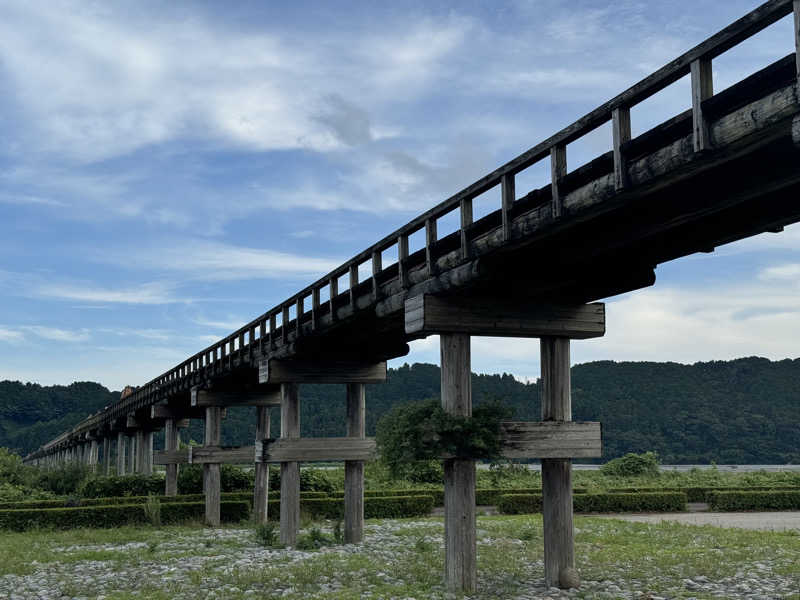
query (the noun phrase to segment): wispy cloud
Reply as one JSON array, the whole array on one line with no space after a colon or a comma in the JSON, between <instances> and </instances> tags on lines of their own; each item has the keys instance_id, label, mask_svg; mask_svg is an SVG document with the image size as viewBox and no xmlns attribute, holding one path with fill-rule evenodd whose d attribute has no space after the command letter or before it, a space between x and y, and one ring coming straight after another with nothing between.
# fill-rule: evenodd
<instances>
[{"instance_id":1,"label":"wispy cloud","mask_svg":"<svg viewBox=\"0 0 800 600\"><path fill-rule=\"evenodd\" d=\"M4 327L0 327L0 342L17 342L23 340L23 334L19 331L11 329Z\"/></svg>"},{"instance_id":2,"label":"wispy cloud","mask_svg":"<svg viewBox=\"0 0 800 600\"><path fill-rule=\"evenodd\" d=\"M148 283L133 287L119 288L113 288L65 283L53 283L51 284L42 284L33 290L33 294L40 297L56 299L97 303L148 305L169 304L189 301L176 297L172 292L172 286L160 283Z\"/></svg>"},{"instance_id":3,"label":"wispy cloud","mask_svg":"<svg viewBox=\"0 0 800 600\"><path fill-rule=\"evenodd\" d=\"M37 325L35 326L22 326L23 329L30 332L43 339L61 342L83 342L89 340L91 336L87 329L71 330L46 326Z\"/></svg>"}]
</instances>

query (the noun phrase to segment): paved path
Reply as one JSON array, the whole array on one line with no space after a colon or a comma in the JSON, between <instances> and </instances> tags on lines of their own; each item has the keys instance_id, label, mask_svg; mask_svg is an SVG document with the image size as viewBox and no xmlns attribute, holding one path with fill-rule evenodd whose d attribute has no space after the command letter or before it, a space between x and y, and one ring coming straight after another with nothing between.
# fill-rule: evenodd
<instances>
[{"instance_id":1,"label":"paved path","mask_svg":"<svg viewBox=\"0 0 800 600\"><path fill-rule=\"evenodd\" d=\"M800 532L800 512L689 512L685 513L627 514L592 515L604 518L612 518L635 522L652 523L671 521L687 524L700 525L712 525L722 527L736 527L750 529L776 531L796 530Z\"/></svg>"}]
</instances>

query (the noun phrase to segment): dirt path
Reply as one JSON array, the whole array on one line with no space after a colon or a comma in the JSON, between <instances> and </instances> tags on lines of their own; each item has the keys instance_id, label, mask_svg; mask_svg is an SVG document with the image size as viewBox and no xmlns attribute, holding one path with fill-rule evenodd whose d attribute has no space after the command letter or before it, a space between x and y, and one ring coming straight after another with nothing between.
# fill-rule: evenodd
<instances>
[{"instance_id":1,"label":"dirt path","mask_svg":"<svg viewBox=\"0 0 800 600\"><path fill-rule=\"evenodd\" d=\"M800 531L800 512L689 512L685 513L625 514L591 515L603 518L610 518L643 523L657 523L665 521L672 521L685 524L702 525L710 525L722 527L735 527L749 529L775 531L786 531L791 530Z\"/></svg>"}]
</instances>

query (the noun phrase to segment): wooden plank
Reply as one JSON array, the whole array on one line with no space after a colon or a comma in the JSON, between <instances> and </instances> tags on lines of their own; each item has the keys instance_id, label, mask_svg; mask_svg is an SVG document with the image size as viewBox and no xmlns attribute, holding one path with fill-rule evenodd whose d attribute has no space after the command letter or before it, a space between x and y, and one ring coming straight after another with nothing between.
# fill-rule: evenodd
<instances>
[{"instance_id":1,"label":"wooden plank","mask_svg":"<svg viewBox=\"0 0 800 600\"><path fill-rule=\"evenodd\" d=\"M279 406L281 401L280 386L275 386L244 387L239 390L206 390L194 387L191 391L191 406L197 408L213 406L223 407L238 406Z\"/></svg>"},{"instance_id":2,"label":"wooden plank","mask_svg":"<svg viewBox=\"0 0 800 600\"><path fill-rule=\"evenodd\" d=\"M474 460L453 458L444 461L445 583L448 590L459 593L469 593L475 590L477 583L476 513L475 500L476 473ZM442 334L440 338L441 370L441 402L445 413L461 416L472 415L470 341L468 334Z\"/></svg>"},{"instance_id":3,"label":"wooden plank","mask_svg":"<svg viewBox=\"0 0 800 600\"><path fill-rule=\"evenodd\" d=\"M617 190L622 190L628 185L627 162L621 146L631 140L631 122L630 109L626 107L617 107L612 113L612 125L613 143L615 186Z\"/></svg>"},{"instance_id":4,"label":"wooden plank","mask_svg":"<svg viewBox=\"0 0 800 600\"><path fill-rule=\"evenodd\" d=\"M398 260L399 280L403 289L405 289L409 285L407 268L405 262L408 258L409 252L408 235L402 234L397 237L398 255Z\"/></svg>"},{"instance_id":5,"label":"wooden plank","mask_svg":"<svg viewBox=\"0 0 800 600\"><path fill-rule=\"evenodd\" d=\"M288 360L264 359L259 363L259 383L281 384L290 383L379 383L386 380L386 362L370 363L356 363L348 361L314 360L286 359Z\"/></svg>"},{"instance_id":6,"label":"wooden plank","mask_svg":"<svg viewBox=\"0 0 800 600\"><path fill-rule=\"evenodd\" d=\"M256 462L254 466L254 519L257 525L266 523L268 516L269 470L269 464L261 462ZM270 409L267 407L258 407L256 410L256 440L262 440L270 436ZM253 458L255 461L255 448L253 451Z\"/></svg>"},{"instance_id":7,"label":"wooden plank","mask_svg":"<svg viewBox=\"0 0 800 600\"><path fill-rule=\"evenodd\" d=\"M299 525L300 501L300 478L299 463L295 461L283 461L281 465L280 531L280 540L282 544L293 546L296 542ZM300 437L300 419L298 385L294 383L284 383L282 387L281 422L281 441L290 442Z\"/></svg>"},{"instance_id":8,"label":"wooden plank","mask_svg":"<svg viewBox=\"0 0 800 600\"><path fill-rule=\"evenodd\" d=\"M161 465L194 464L244 464L253 462L255 454L255 446L249 446L229 448L216 446L190 446L190 447L177 450L167 450L154 453L154 464Z\"/></svg>"},{"instance_id":9,"label":"wooden plank","mask_svg":"<svg viewBox=\"0 0 800 600\"><path fill-rule=\"evenodd\" d=\"M197 407L193 408L190 406L175 407L165 404L155 404L150 407L150 418L153 420L172 419L177 421L181 421L192 418L197 419L205 418L205 412L204 407Z\"/></svg>"},{"instance_id":10,"label":"wooden plank","mask_svg":"<svg viewBox=\"0 0 800 600\"><path fill-rule=\"evenodd\" d=\"M409 298L405 303L405 330L407 334L462 333L479 336L538 337L552 335L576 339L584 339L603 336L605 332L605 306L602 302L572 306L545 306L511 302L501 299L478 300L465 297L440 297L426 294Z\"/></svg>"},{"instance_id":11,"label":"wooden plank","mask_svg":"<svg viewBox=\"0 0 800 600\"><path fill-rule=\"evenodd\" d=\"M372 275L373 297L373 301L377 301L378 296L379 292L379 285L377 277L382 270L382 254L379 250L372 253Z\"/></svg>"},{"instance_id":12,"label":"wooden plank","mask_svg":"<svg viewBox=\"0 0 800 600\"><path fill-rule=\"evenodd\" d=\"M511 239L511 217L510 212L515 201L515 177L513 173L504 174L501 180L501 217L503 236L503 240L507 241Z\"/></svg>"},{"instance_id":13,"label":"wooden plank","mask_svg":"<svg viewBox=\"0 0 800 600\"><path fill-rule=\"evenodd\" d=\"M220 463L204 462L203 467L203 478L205 498L205 524L212 527L219 527L221 522L220 518L221 484ZM206 407L204 445L212 456L213 451L219 447L221 439L221 409L217 407Z\"/></svg>"},{"instance_id":14,"label":"wooden plank","mask_svg":"<svg viewBox=\"0 0 800 600\"><path fill-rule=\"evenodd\" d=\"M371 438L361 439L344 437L340 438L303 438L256 441L255 452L257 461L277 463L292 462L346 461L351 460L359 461L374 460L376 456L376 447L375 440Z\"/></svg>"},{"instance_id":15,"label":"wooden plank","mask_svg":"<svg viewBox=\"0 0 800 600\"><path fill-rule=\"evenodd\" d=\"M436 269L434 251L434 246L438 238L437 229L437 221L435 217L425 220L426 245L425 243L426 264L428 276L431 277L436 274Z\"/></svg>"},{"instance_id":16,"label":"wooden plank","mask_svg":"<svg viewBox=\"0 0 800 600\"><path fill-rule=\"evenodd\" d=\"M359 543L363 540L364 518L364 462L360 460L345 460L344 510L344 543ZM348 438L360 440L365 440L365 384L357 383L347 384L346 431Z\"/></svg>"},{"instance_id":17,"label":"wooden plank","mask_svg":"<svg viewBox=\"0 0 800 600\"><path fill-rule=\"evenodd\" d=\"M691 74L694 148L695 152L699 152L710 149L709 124L703 113L702 103L713 95L713 72L711 59L701 58L691 62Z\"/></svg>"},{"instance_id":18,"label":"wooden plank","mask_svg":"<svg viewBox=\"0 0 800 600\"><path fill-rule=\"evenodd\" d=\"M576 577L574 554L574 536L571 473L571 460L544 458L542 462L542 491L545 582L548 587L564 587ZM541 381L542 389L542 420L547 421L571 421L570 372L570 340L563 338L545 337L540 342Z\"/></svg>"},{"instance_id":19,"label":"wooden plank","mask_svg":"<svg viewBox=\"0 0 800 600\"><path fill-rule=\"evenodd\" d=\"M469 245L469 239L467 229L473 222L473 198L465 198L460 201L460 237L461 255L464 260L468 259L470 254Z\"/></svg>"},{"instance_id":20,"label":"wooden plank","mask_svg":"<svg viewBox=\"0 0 800 600\"><path fill-rule=\"evenodd\" d=\"M585 458L602 456L602 431L600 422L568 422L547 421L543 422L505 422L501 424L501 436L503 440L502 454L506 458L512 459L523 458Z\"/></svg>"},{"instance_id":21,"label":"wooden plank","mask_svg":"<svg viewBox=\"0 0 800 600\"><path fill-rule=\"evenodd\" d=\"M553 146L550 153L551 161L551 181L552 199L551 210L553 219L558 218L562 215L563 200L560 189L560 184L567 173L567 167L566 144Z\"/></svg>"}]
</instances>

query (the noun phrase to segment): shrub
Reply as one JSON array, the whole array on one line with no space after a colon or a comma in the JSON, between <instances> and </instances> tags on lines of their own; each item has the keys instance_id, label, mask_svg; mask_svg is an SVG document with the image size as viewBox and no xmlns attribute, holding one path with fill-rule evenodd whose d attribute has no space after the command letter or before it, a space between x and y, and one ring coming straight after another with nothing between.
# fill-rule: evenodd
<instances>
[{"instance_id":1,"label":"shrub","mask_svg":"<svg viewBox=\"0 0 800 600\"><path fill-rule=\"evenodd\" d=\"M0 529L22 531L33 528L68 529L79 527L108 528L134 524L145 524L149 523L144 504L99 506L84 507L12 510L0 510ZM161 506L161 522L167 524L202 520L205 512L204 502L193 503L172 503ZM221 519L226 522L239 522L249 518L249 506L246 502L236 501L222 501L221 506Z\"/></svg>"},{"instance_id":2,"label":"shrub","mask_svg":"<svg viewBox=\"0 0 800 600\"><path fill-rule=\"evenodd\" d=\"M658 457L656 453L652 452L647 452L643 454L628 453L621 457L613 459L601 466L601 472L607 476L623 477L640 476L645 476L656 477L660 474Z\"/></svg>"},{"instance_id":3,"label":"shrub","mask_svg":"<svg viewBox=\"0 0 800 600\"><path fill-rule=\"evenodd\" d=\"M433 508L433 498L428 495L419 495L415 496L364 497L364 512L365 518L399 518L423 516L428 516ZM338 520L344 517L344 503L342 498L311 498L309 499L301 499L300 508L313 519L323 519ZM274 519L280 510L280 500L270 500L268 510L269 517Z\"/></svg>"},{"instance_id":4,"label":"shrub","mask_svg":"<svg viewBox=\"0 0 800 600\"><path fill-rule=\"evenodd\" d=\"M713 491L708 493L708 499L711 509L721 511L748 511L771 510L800 510L800 490L786 490L758 491L743 490L739 491Z\"/></svg>"},{"instance_id":5,"label":"shrub","mask_svg":"<svg viewBox=\"0 0 800 600\"><path fill-rule=\"evenodd\" d=\"M74 461L50 467L39 469L33 485L39 488L61 496L70 495L76 495L90 474L88 466L78 462Z\"/></svg>"},{"instance_id":6,"label":"shrub","mask_svg":"<svg viewBox=\"0 0 800 600\"><path fill-rule=\"evenodd\" d=\"M94 476L87 478L79 490L81 497L93 498L135 496L146 496L152 494L161 494L164 490L164 479L158 475L130 474L119 476Z\"/></svg>"},{"instance_id":7,"label":"shrub","mask_svg":"<svg viewBox=\"0 0 800 600\"><path fill-rule=\"evenodd\" d=\"M31 488L24 485L0 482L0 503L11 503L34 499L45 499L52 498L53 494L50 492Z\"/></svg>"},{"instance_id":8,"label":"shrub","mask_svg":"<svg viewBox=\"0 0 800 600\"><path fill-rule=\"evenodd\" d=\"M573 494L573 508L575 512L583 513L596 512L666 512L683 511L686 507L686 495L681 492L656 492L652 493L616 493L594 494ZM498 502L498 511L505 514L528 514L542 511L542 494L506 494L501 496Z\"/></svg>"},{"instance_id":9,"label":"shrub","mask_svg":"<svg viewBox=\"0 0 800 600\"><path fill-rule=\"evenodd\" d=\"M233 465L223 464L220 467L220 486L222 492L232 492L252 490L254 483L254 474ZM192 494L203 493L203 466L199 464L182 464L179 469L178 480L178 494Z\"/></svg>"},{"instance_id":10,"label":"shrub","mask_svg":"<svg viewBox=\"0 0 800 600\"><path fill-rule=\"evenodd\" d=\"M296 549L305 551L312 550L317 550L325 546L335 545L335 541L333 537L323 533L321 529L317 527L312 527L307 534L298 536L295 546Z\"/></svg>"},{"instance_id":11,"label":"shrub","mask_svg":"<svg viewBox=\"0 0 800 600\"><path fill-rule=\"evenodd\" d=\"M431 496L433 500L434 506L443 506L444 500L444 492L442 487L438 489L402 489L380 490L364 490L364 498L383 497L410 496ZM331 495L337 498L344 498L344 491L338 491Z\"/></svg>"},{"instance_id":12,"label":"shrub","mask_svg":"<svg viewBox=\"0 0 800 600\"><path fill-rule=\"evenodd\" d=\"M4 447L0 447L0 481L13 486L29 486L33 478L33 472L32 468L23 464L21 457L17 454Z\"/></svg>"},{"instance_id":13,"label":"shrub","mask_svg":"<svg viewBox=\"0 0 800 600\"><path fill-rule=\"evenodd\" d=\"M145 515L150 524L157 527L161 526L161 503L155 496L149 495L146 500L144 507Z\"/></svg>"},{"instance_id":14,"label":"shrub","mask_svg":"<svg viewBox=\"0 0 800 600\"><path fill-rule=\"evenodd\" d=\"M335 487L324 471L317 469L300 469L300 490L306 492L323 492L327 495L335 492ZM280 490L280 469L270 469L269 487L273 490Z\"/></svg>"},{"instance_id":15,"label":"shrub","mask_svg":"<svg viewBox=\"0 0 800 600\"><path fill-rule=\"evenodd\" d=\"M277 547L279 539L278 536L278 531L274 522L270 522L266 523L257 524L255 531L255 540L261 545L265 547Z\"/></svg>"}]
</instances>

